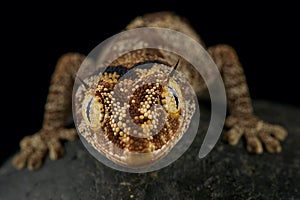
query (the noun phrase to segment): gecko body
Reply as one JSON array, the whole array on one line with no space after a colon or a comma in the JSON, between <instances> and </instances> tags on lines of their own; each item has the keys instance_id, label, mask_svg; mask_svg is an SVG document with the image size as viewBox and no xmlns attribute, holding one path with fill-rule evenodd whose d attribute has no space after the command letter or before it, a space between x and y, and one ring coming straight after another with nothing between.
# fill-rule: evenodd
<instances>
[{"instance_id":1,"label":"gecko body","mask_svg":"<svg viewBox=\"0 0 300 200\"><path fill-rule=\"evenodd\" d=\"M79 107L82 112L77 113L79 126L83 123L89 125L90 131L81 130L90 144L115 162L129 167L144 165L164 157L177 142L186 131L192 117L194 101L185 97L192 95L192 89L200 97L207 87L200 74L196 73L185 59L166 51L145 48L141 50L132 51L111 62L106 71L87 80L81 80L90 88L78 89L75 101L80 102ZM226 92L229 114L225 124L229 129L224 138L230 145L236 145L242 136L246 139L247 151L258 154L263 152L263 144L268 153L281 153L281 146L279 142L285 138L287 133L283 127L266 123L261 120L253 114L251 100L242 66L234 49L226 44L205 48L218 68L222 77ZM55 160L63 155L63 147L60 141L77 139L77 133L75 129L68 129L64 126L72 106L72 90L78 69L86 57L77 53L69 53L60 58L53 74L45 107L44 119L42 129L34 135L25 137L20 143L21 152L14 157L13 163L19 170L27 165L29 169L33 170L41 167L43 159L49 151L51 159ZM205 46L200 37L188 23L185 19L169 12L158 12L144 15L136 18L126 27L126 31L142 27L158 27L171 29L185 34ZM183 78L172 70L175 66L185 76L189 83L185 82ZM118 54L118 47L107 51ZM134 157L138 153L145 153L143 157ZM127 71L131 71L131 76L126 76ZM101 135L97 130L101 129ZM149 67L140 67L145 65Z\"/></svg>"}]
</instances>

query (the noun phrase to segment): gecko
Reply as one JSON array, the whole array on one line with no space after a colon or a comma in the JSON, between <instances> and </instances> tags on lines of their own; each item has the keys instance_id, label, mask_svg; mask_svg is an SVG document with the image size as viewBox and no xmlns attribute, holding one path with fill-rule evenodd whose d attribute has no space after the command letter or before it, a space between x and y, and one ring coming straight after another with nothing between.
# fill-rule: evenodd
<instances>
[{"instance_id":1,"label":"gecko","mask_svg":"<svg viewBox=\"0 0 300 200\"><path fill-rule=\"evenodd\" d=\"M95 79L92 92L86 93L84 98L89 109L82 117L92 125L104 129L105 138L122 149L134 152L152 152L163 148L179 130L180 122L182 94L176 88L179 84L175 78L169 80L164 70L159 70L159 66L176 67L187 76L198 97L208 88L201 79L201 75L192 72L188 63L182 59L174 66L176 59L160 50L147 49L127 53L109 64L107 70ZM242 137L245 138L247 151L254 154L260 154L265 150L270 153L280 153L282 149L280 142L286 138L287 132L284 127L267 123L262 120L253 113L253 108L245 75L237 54L233 47L223 44L207 47L198 34L189 23L187 19L172 12L155 12L136 17L126 26L125 30L131 30L142 27L158 27L171 29L187 35L197 41L204 47L215 63L221 75L225 87L227 102L228 115L225 122L225 126L228 130L223 139L231 145L236 145ZM44 158L49 154L51 160L56 160L64 155L63 140L74 140L78 138L78 134L75 128L66 128L66 121L72 110L72 91L77 71L86 57L79 53L68 53L59 58L52 76L46 102L42 127L37 133L23 138L20 142L20 152L13 157L12 163L18 170L26 167L30 170L36 170L42 166ZM153 67L149 69L135 69L136 79L141 81L155 77L155 81L137 89L129 98L129 104L117 107L120 112L113 112L112 107L117 104L111 96L117 83L127 71L144 63L152 63ZM117 124L112 120L120 116L121 110L129 108L129 115L136 124L142 126L149 124L162 114L152 112L149 107L155 104L161 104L165 110L167 121L160 133L160 137L152 136L149 129L146 136L141 138L134 138L134 134L139 134L127 127L126 131L122 131L121 127L126 127L126 123ZM120 92L133 86L132 80L124 78L122 84L118 84Z\"/></svg>"}]
</instances>

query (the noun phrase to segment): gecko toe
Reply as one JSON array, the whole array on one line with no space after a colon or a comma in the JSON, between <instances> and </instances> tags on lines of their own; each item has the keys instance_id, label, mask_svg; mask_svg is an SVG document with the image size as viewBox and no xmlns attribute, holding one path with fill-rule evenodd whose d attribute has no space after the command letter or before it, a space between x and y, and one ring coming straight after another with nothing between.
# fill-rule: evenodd
<instances>
[{"instance_id":1,"label":"gecko toe","mask_svg":"<svg viewBox=\"0 0 300 200\"><path fill-rule=\"evenodd\" d=\"M241 130L238 126L235 126L229 130L226 134L224 138L227 142L228 141L229 144L234 146L235 145L237 144L243 134L242 128Z\"/></svg>"},{"instance_id":2,"label":"gecko toe","mask_svg":"<svg viewBox=\"0 0 300 200\"><path fill-rule=\"evenodd\" d=\"M266 145L266 148L269 153L280 153L282 149L280 144L279 143L274 145Z\"/></svg>"},{"instance_id":3,"label":"gecko toe","mask_svg":"<svg viewBox=\"0 0 300 200\"><path fill-rule=\"evenodd\" d=\"M59 138L65 140L70 140L70 141L74 140L78 138L78 133L77 135L76 129L72 128L70 129L63 129L59 131Z\"/></svg>"},{"instance_id":4,"label":"gecko toe","mask_svg":"<svg viewBox=\"0 0 300 200\"><path fill-rule=\"evenodd\" d=\"M27 166L29 170L34 171L32 170L36 170L40 168L42 164L44 156L45 156L45 153L36 152L34 153L28 158L28 162Z\"/></svg>"},{"instance_id":5,"label":"gecko toe","mask_svg":"<svg viewBox=\"0 0 300 200\"><path fill-rule=\"evenodd\" d=\"M288 133L286 129L281 126L277 125L269 125L269 131L271 134L272 135L277 139L281 141L282 141L287 137Z\"/></svg>"},{"instance_id":6,"label":"gecko toe","mask_svg":"<svg viewBox=\"0 0 300 200\"><path fill-rule=\"evenodd\" d=\"M59 140L57 139L53 139L48 142L49 151L51 160L56 160L61 157L63 156L64 152L64 150Z\"/></svg>"},{"instance_id":7,"label":"gecko toe","mask_svg":"<svg viewBox=\"0 0 300 200\"><path fill-rule=\"evenodd\" d=\"M26 166L28 155L23 152L22 152L18 154L13 157L13 161L12 161L14 166L16 166L14 167L18 169L22 169Z\"/></svg>"},{"instance_id":8,"label":"gecko toe","mask_svg":"<svg viewBox=\"0 0 300 200\"><path fill-rule=\"evenodd\" d=\"M263 149L262 145L260 141L257 137L246 137L247 147L247 151L251 153L259 154L263 153Z\"/></svg>"},{"instance_id":9,"label":"gecko toe","mask_svg":"<svg viewBox=\"0 0 300 200\"><path fill-rule=\"evenodd\" d=\"M230 116L226 118L225 123L225 127L230 128L234 126L237 122L238 121L237 117L233 116Z\"/></svg>"},{"instance_id":10,"label":"gecko toe","mask_svg":"<svg viewBox=\"0 0 300 200\"><path fill-rule=\"evenodd\" d=\"M262 142L263 142L266 149L269 153L280 153L282 149L280 144L278 140L277 139L272 137L269 133L265 132L260 132L259 135L260 138Z\"/></svg>"}]
</instances>

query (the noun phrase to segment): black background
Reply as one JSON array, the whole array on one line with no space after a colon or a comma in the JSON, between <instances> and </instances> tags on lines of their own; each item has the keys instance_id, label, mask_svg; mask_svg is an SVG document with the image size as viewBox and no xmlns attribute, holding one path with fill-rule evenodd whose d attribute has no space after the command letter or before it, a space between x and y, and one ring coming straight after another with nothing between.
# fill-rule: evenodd
<instances>
[{"instance_id":1,"label":"black background","mask_svg":"<svg viewBox=\"0 0 300 200\"><path fill-rule=\"evenodd\" d=\"M3 5L1 17L1 31L2 39L1 44L2 54L1 102L2 109L0 153L0 164L19 148L19 140L26 135L32 134L41 128L44 107L51 75L57 60L63 54L69 52L78 52L86 54L101 42L124 28L134 17L150 12L166 10L173 11L187 18L201 36L207 46L223 43L233 46L236 50L244 67L252 99L264 99L299 106L299 77L298 72L299 64L298 35L295 30L299 24L295 10L296 6L288 3L282 4L273 3L268 5L243 3L237 4L219 3L212 1L208 3L198 2L197 4L186 1L179 2L173 1L140 1L136 3L111 1L97 4L72 3L67 5L55 4L27 4Z\"/></svg>"}]
</instances>

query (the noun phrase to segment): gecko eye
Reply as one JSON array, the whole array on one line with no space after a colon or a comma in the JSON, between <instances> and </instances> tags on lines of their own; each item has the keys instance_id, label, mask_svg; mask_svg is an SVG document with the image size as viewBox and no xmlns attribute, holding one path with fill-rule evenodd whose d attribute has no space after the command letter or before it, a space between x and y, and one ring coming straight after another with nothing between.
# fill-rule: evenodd
<instances>
[{"instance_id":1,"label":"gecko eye","mask_svg":"<svg viewBox=\"0 0 300 200\"><path fill-rule=\"evenodd\" d=\"M93 129L96 129L100 127L100 122L103 118L103 113L102 115L103 108L103 104L102 104L92 95L87 95L84 100L83 103L82 111L82 115L87 124Z\"/></svg>"},{"instance_id":2,"label":"gecko eye","mask_svg":"<svg viewBox=\"0 0 300 200\"><path fill-rule=\"evenodd\" d=\"M166 87L165 88L162 93L162 103L166 111L170 114L179 114L179 112L181 108L181 98L182 100L180 89L178 85L172 80L170 80L169 85Z\"/></svg>"},{"instance_id":3,"label":"gecko eye","mask_svg":"<svg viewBox=\"0 0 300 200\"><path fill-rule=\"evenodd\" d=\"M177 93L172 87L168 87L170 93L172 94L176 104L176 108L178 109L179 107L179 98Z\"/></svg>"},{"instance_id":4,"label":"gecko eye","mask_svg":"<svg viewBox=\"0 0 300 200\"><path fill-rule=\"evenodd\" d=\"M91 123L90 112L91 105L93 98L92 98L87 102L86 109L84 109L85 114L87 121Z\"/></svg>"}]
</instances>

